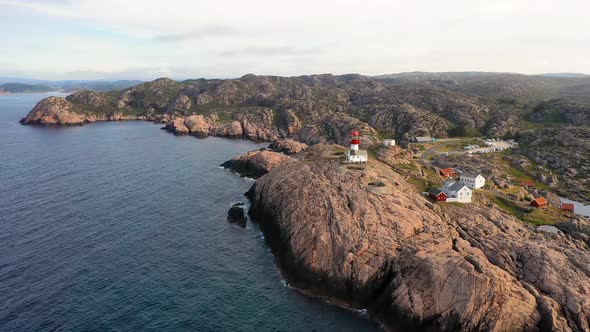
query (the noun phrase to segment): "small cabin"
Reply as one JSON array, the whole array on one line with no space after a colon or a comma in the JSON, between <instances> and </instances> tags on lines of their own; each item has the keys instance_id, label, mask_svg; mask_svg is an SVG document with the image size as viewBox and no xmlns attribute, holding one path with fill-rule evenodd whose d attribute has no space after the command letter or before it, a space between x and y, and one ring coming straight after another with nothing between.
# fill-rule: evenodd
<instances>
[{"instance_id":1,"label":"small cabin","mask_svg":"<svg viewBox=\"0 0 590 332\"><path fill-rule=\"evenodd\" d=\"M439 174L444 177L447 178L453 177L455 174L455 172L453 168L442 168L444 169L439 169Z\"/></svg>"},{"instance_id":2,"label":"small cabin","mask_svg":"<svg viewBox=\"0 0 590 332\"><path fill-rule=\"evenodd\" d=\"M522 182L521 180L521 185L525 187L530 188L535 187L535 183L533 181L527 180L523 180Z\"/></svg>"},{"instance_id":3,"label":"small cabin","mask_svg":"<svg viewBox=\"0 0 590 332\"><path fill-rule=\"evenodd\" d=\"M574 204L568 203L562 203L561 206L561 210L562 210L570 212L574 213L575 208Z\"/></svg>"},{"instance_id":4,"label":"small cabin","mask_svg":"<svg viewBox=\"0 0 590 332\"><path fill-rule=\"evenodd\" d=\"M443 191L437 188L431 188L429 191L429 197L438 202L445 202L447 199L447 194Z\"/></svg>"},{"instance_id":5,"label":"small cabin","mask_svg":"<svg viewBox=\"0 0 590 332\"><path fill-rule=\"evenodd\" d=\"M543 197L539 197L534 199L530 202L530 206L537 208L541 208L547 206L548 204L547 200Z\"/></svg>"},{"instance_id":6,"label":"small cabin","mask_svg":"<svg viewBox=\"0 0 590 332\"><path fill-rule=\"evenodd\" d=\"M395 139L384 139L382 145L385 147L391 146L395 146L396 144Z\"/></svg>"}]
</instances>

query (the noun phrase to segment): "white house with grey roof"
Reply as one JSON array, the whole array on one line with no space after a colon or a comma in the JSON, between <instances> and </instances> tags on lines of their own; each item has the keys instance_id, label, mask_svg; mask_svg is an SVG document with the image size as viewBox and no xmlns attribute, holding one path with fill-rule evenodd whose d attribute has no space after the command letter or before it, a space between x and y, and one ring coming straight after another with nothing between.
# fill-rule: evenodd
<instances>
[{"instance_id":1,"label":"white house with grey roof","mask_svg":"<svg viewBox=\"0 0 590 332\"><path fill-rule=\"evenodd\" d=\"M449 179L449 180L444 181L442 191L444 191L447 196L447 202L471 203L472 199L472 190L467 187L464 183L455 180Z\"/></svg>"},{"instance_id":2,"label":"white house with grey roof","mask_svg":"<svg viewBox=\"0 0 590 332\"><path fill-rule=\"evenodd\" d=\"M476 173L465 172L461 174L460 179L459 181L466 185L468 187L472 189L477 189L482 188L485 184L485 179L481 174L477 173Z\"/></svg>"}]
</instances>

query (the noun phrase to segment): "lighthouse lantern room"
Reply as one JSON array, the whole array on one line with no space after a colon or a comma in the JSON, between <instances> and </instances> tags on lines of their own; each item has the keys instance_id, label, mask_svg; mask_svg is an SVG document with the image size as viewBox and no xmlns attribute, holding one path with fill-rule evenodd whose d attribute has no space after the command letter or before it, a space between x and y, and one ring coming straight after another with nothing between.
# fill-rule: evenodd
<instances>
[{"instance_id":1,"label":"lighthouse lantern room","mask_svg":"<svg viewBox=\"0 0 590 332\"><path fill-rule=\"evenodd\" d=\"M350 132L351 139L350 144L350 148L347 154L347 161L351 163L366 163L368 159L368 155L366 150L360 150L360 133L357 129Z\"/></svg>"}]
</instances>

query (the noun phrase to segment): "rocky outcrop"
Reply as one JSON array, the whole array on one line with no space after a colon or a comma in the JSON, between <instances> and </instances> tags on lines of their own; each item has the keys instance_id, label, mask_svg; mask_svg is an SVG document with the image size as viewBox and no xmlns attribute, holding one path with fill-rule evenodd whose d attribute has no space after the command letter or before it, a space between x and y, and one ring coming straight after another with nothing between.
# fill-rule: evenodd
<instances>
[{"instance_id":1,"label":"rocky outcrop","mask_svg":"<svg viewBox=\"0 0 590 332\"><path fill-rule=\"evenodd\" d=\"M503 109L494 112L487 126L487 135L491 137L502 137L511 138L517 136L520 131L521 123L521 119L519 115L519 110L513 109Z\"/></svg>"},{"instance_id":2,"label":"rocky outcrop","mask_svg":"<svg viewBox=\"0 0 590 332\"><path fill-rule=\"evenodd\" d=\"M185 124L185 119L183 118L176 118L166 125L166 130L175 134L176 135L188 135L190 131L188 127Z\"/></svg>"},{"instance_id":3,"label":"rocky outcrop","mask_svg":"<svg viewBox=\"0 0 590 332\"><path fill-rule=\"evenodd\" d=\"M274 167L290 158L283 154L275 152L263 150L258 150L249 152L243 155L237 156L223 163L221 166L241 175L247 177L257 178L269 172Z\"/></svg>"},{"instance_id":4,"label":"rocky outcrop","mask_svg":"<svg viewBox=\"0 0 590 332\"><path fill-rule=\"evenodd\" d=\"M273 142L269 145L269 149L274 150L272 151L284 153L288 155L292 155L301 152L309 146L307 144L290 139L281 139Z\"/></svg>"},{"instance_id":5,"label":"rocky outcrop","mask_svg":"<svg viewBox=\"0 0 590 332\"><path fill-rule=\"evenodd\" d=\"M246 227L246 223L247 221L246 216L244 210L240 204L234 204L228 211L227 220L232 223L235 223L242 227Z\"/></svg>"},{"instance_id":6,"label":"rocky outcrop","mask_svg":"<svg viewBox=\"0 0 590 332\"><path fill-rule=\"evenodd\" d=\"M97 92L93 91L80 91L70 94L66 98L69 102L79 104L86 105L97 108L106 106L109 103L104 93Z\"/></svg>"},{"instance_id":7,"label":"rocky outcrop","mask_svg":"<svg viewBox=\"0 0 590 332\"><path fill-rule=\"evenodd\" d=\"M167 113L178 113L183 114L187 112L191 108L192 104L190 98L183 94L181 94L176 98L174 102L169 105L167 109Z\"/></svg>"},{"instance_id":8,"label":"rocky outcrop","mask_svg":"<svg viewBox=\"0 0 590 332\"><path fill-rule=\"evenodd\" d=\"M56 126L62 126L83 125L86 119L85 115L74 112L74 106L66 99L58 97L48 97L39 102L27 115L25 118L21 119L21 123L27 125L31 124L35 125Z\"/></svg>"},{"instance_id":9,"label":"rocky outcrop","mask_svg":"<svg viewBox=\"0 0 590 332\"><path fill-rule=\"evenodd\" d=\"M280 138L293 138L309 144L325 141L343 144L351 128L361 130L367 145L378 143L379 139L376 129L391 136L414 135L432 135L443 138L452 124L462 124L481 129L490 110L483 100L451 92L394 86L358 75L320 75L284 78L280 77L247 75L239 79L223 80L190 80L179 82L164 78L144 83L122 91L101 92L79 91L67 97L75 113L85 114L93 120L138 117L150 119L165 114L175 117L187 118L198 115L211 119L206 127L201 123L195 135L201 137L209 135L244 138L254 140L270 141ZM235 120L240 123L241 128L236 127Z\"/></svg>"},{"instance_id":10,"label":"rocky outcrop","mask_svg":"<svg viewBox=\"0 0 590 332\"><path fill-rule=\"evenodd\" d=\"M371 317L385 322L388 326L405 328L414 327L445 331L464 330L514 331L519 330L537 330L586 331L590 321L590 253L583 242L566 235L555 235L538 232L496 208L484 205L440 208L427 202L398 174L385 165L374 160L362 167L347 166L332 155L332 146L316 145L284 161L258 180L248 194L253 203L249 214L259 223L290 282L297 287L367 309ZM382 190L371 190L378 185Z\"/></svg>"},{"instance_id":11,"label":"rocky outcrop","mask_svg":"<svg viewBox=\"0 0 590 332\"><path fill-rule=\"evenodd\" d=\"M407 134L409 136L423 136L446 137L450 126L449 122L427 111L419 109L408 103L403 103L398 107L391 109L385 109L377 111L369 120L370 125L380 130L388 132L389 135Z\"/></svg>"},{"instance_id":12,"label":"rocky outcrop","mask_svg":"<svg viewBox=\"0 0 590 332\"><path fill-rule=\"evenodd\" d=\"M590 128L586 127L567 127L548 128L536 131L524 132L519 139L520 147L515 152L529 158L537 167L537 178L544 183L552 187L552 189L562 195L578 201L590 201Z\"/></svg>"},{"instance_id":13,"label":"rocky outcrop","mask_svg":"<svg viewBox=\"0 0 590 332\"><path fill-rule=\"evenodd\" d=\"M530 115L529 119L534 122L565 122L576 126L585 125L590 125L590 104L580 103L564 98L557 98L539 104L535 107L534 112Z\"/></svg>"},{"instance_id":14,"label":"rocky outcrop","mask_svg":"<svg viewBox=\"0 0 590 332\"><path fill-rule=\"evenodd\" d=\"M202 138L209 136L212 128L214 127L210 119L206 118L201 115L194 115L187 117L184 121L185 126L186 126L191 134L192 135Z\"/></svg>"}]
</instances>

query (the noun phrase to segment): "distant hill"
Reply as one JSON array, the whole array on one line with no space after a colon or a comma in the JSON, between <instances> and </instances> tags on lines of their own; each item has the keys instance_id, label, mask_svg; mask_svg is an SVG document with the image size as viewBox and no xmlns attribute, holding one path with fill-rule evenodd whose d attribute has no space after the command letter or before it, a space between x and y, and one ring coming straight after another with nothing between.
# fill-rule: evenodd
<instances>
[{"instance_id":1,"label":"distant hill","mask_svg":"<svg viewBox=\"0 0 590 332\"><path fill-rule=\"evenodd\" d=\"M536 76L554 77L571 78L590 77L590 75L588 75L581 73L543 73L545 74L540 74Z\"/></svg>"},{"instance_id":2,"label":"distant hill","mask_svg":"<svg viewBox=\"0 0 590 332\"><path fill-rule=\"evenodd\" d=\"M527 101L544 100L554 98L566 98L581 102L590 103L590 76L582 74L555 74L529 75L510 73L464 72L442 72L438 73L418 72L403 73L375 76L374 78L380 81L404 86L410 85L418 87L422 87L453 91L467 94L494 98L503 97L515 98Z\"/></svg>"},{"instance_id":3,"label":"distant hill","mask_svg":"<svg viewBox=\"0 0 590 332\"><path fill-rule=\"evenodd\" d=\"M56 91L57 89L53 87L45 85L35 85L20 83L6 83L1 85L0 86L0 92L9 93L36 93Z\"/></svg>"},{"instance_id":4,"label":"distant hill","mask_svg":"<svg viewBox=\"0 0 590 332\"><path fill-rule=\"evenodd\" d=\"M86 90L99 91L103 91L122 90L138 85L144 82L137 80L119 80L117 81L67 81L55 82L55 84L60 86L64 90L69 92L74 91Z\"/></svg>"},{"instance_id":5,"label":"distant hill","mask_svg":"<svg viewBox=\"0 0 590 332\"><path fill-rule=\"evenodd\" d=\"M144 82L137 80L120 80L116 81L94 80L73 80L51 81L46 81L24 78L4 77L0 77L0 91L8 93L34 93L60 91L65 92L71 92L83 90L102 91L123 90L137 85Z\"/></svg>"}]
</instances>

